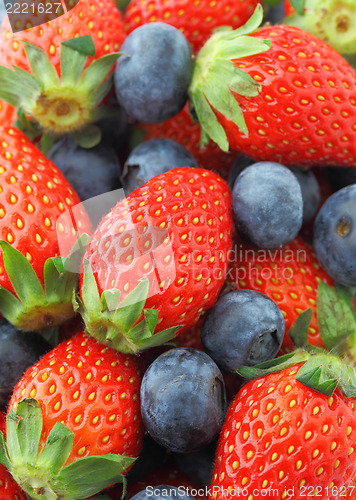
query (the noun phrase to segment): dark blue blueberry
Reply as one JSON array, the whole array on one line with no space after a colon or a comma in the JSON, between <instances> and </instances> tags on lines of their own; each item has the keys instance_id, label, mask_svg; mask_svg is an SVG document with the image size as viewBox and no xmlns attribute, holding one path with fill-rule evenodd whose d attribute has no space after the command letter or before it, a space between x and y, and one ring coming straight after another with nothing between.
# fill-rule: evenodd
<instances>
[{"instance_id":1,"label":"dark blue blueberry","mask_svg":"<svg viewBox=\"0 0 356 500\"><path fill-rule=\"evenodd\" d=\"M274 358L282 343L285 331L285 325L282 312L274 302L264 294L250 290L238 290L223 295L208 313L201 330L201 338L204 349L223 370L233 372L242 366L252 366L258 363Z\"/></svg>"},{"instance_id":2,"label":"dark blue blueberry","mask_svg":"<svg viewBox=\"0 0 356 500\"><path fill-rule=\"evenodd\" d=\"M172 26L162 23L149 23L139 27L129 34L121 48L122 55L117 62L115 73L115 83L117 99L121 105L132 118L147 123L156 123L165 121L179 113L183 108L187 100L187 93L191 79L193 67L192 53L190 45L182 33Z\"/></svg>"},{"instance_id":3,"label":"dark blue blueberry","mask_svg":"<svg viewBox=\"0 0 356 500\"><path fill-rule=\"evenodd\" d=\"M126 113L121 106L119 106L115 98L110 100L109 107L109 115L103 118L95 124L100 128L102 135L100 145L112 148L118 150L123 143L127 139L128 125L128 121Z\"/></svg>"},{"instance_id":4,"label":"dark blue blueberry","mask_svg":"<svg viewBox=\"0 0 356 500\"><path fill-rule=\"evenodd\" d=\"M229 174L228 183L231 189L232 189L234 185L237 178L244 169L254 163L256 162L251 158L245 155L241 154L236 158L236 159L233 164Z\"/></svg>"},{"instance_id":5,"label":"dark blue blueberry","mask_svg":"<svg viewBox=\"0 0 356 500\"><path fill-rule=\"evenodd\" d=\"M6 411L10 399L15 386L26 370L34 364L44 355L53 348L40 334L31 332L23 332L18 330L12 325L3 319L0 323L0 411Z\"/></svg>"},{"instance_id":6,"label":"dark blue blueberry","mask_svg":"<svg viewBox=\"0 0 356 500\"><path fill-rule=\"evenodd\" d=\"M195 451L213 441L219 433L224 420L226 399L223 378L219 369L212 359L205 353L191 348L176 348L160 355L148 368L143 378L141 388L141 412L145 428L158 443L172 451L182 453Z\"/></svg>"},{"instance_id":7,"label":"dark blue blueberry","mask_svg":"<svg viewBox=\"0 0 356 500\"><path fill-rule=\"evenodd\" d=\"M209 486L212 480L215 454L217 445L217 441L213 441L212 443L201 449L191 453L174 453L174 459L178 467L190 478L201 486Z\"/></svg>"},{"instance_id":8,"label":"dark blue blueberry","mask_svg":"<svg viewBox=\"0 0 356 500\"><path fill-rule=\"evenodd\" d=\"M338 191L328 198L322 207L316 218L314 228L314 246L317 258L322 266L331 277L344 286L356 287L356 183Z\"/></svg>"},{"instance_id":9,"label":"dark blue blueberry","mask_svg":"<svg viewBox=\"0 0 356 500\"><path fill-rule=\"evenodd\" d=\"M179 488L173 486L165 485L160 485L158 486L148 486L143 490L132 497L131 496L131 500L146 500L151 499L164 500L168 498L172 498L186 500L195 500L195 497L193 497L187 493L186 488L183 487Z\"/></svg>"},{"instance_id":10,"label":"dark blue blueberry","mask_svg":"<svg viewBox=\"0 0 356 500\"><path fill-rule=\"evenodd\" d=\"M126 161L122 178L123 185L126 195L141 186L153 177L168 171L174 168L186 166L193 167L198 167L197 161L185 147L174 141L169 139L154 139L142 143L133 150Z\"/></svg>"},{"instance_id":11,"label":"dark blue blueberry","mask_svg":"<svg viewBox=\"0 0 356 500\"><path fill-rule=\"evenodd\" d=\"M146 434L144 438L143 447L140 454L135 462L133 466L125 476L125 477L129 484L132 484L142 479L150 474L163 463L167 455L167 450L159 445L149 434Z\"/></svg>"},{"instance_id":12,"label":"dark blue blueberry","mask_svg":"<svg viewBox=\"0 0 356 500\"><path fill-rule=\"evenodd\" d=\"M268 22L272 24L283 24L283 21L285 17L285 13L284 2L282 1L277 5L269 7L266 7L266 22Z\"/></svg>"},{"instance_id":13,"label":"dark blue blueberry","mask_svg":"<svg viewBox=\"0 0 356 500\"><path fill-rule=\"evenodd\" d=\"M329 179L334 190L339 190L349 185L356 183L356 168L352 167L331 167L326 170Z\"/></svg>"},{"instance_id":14,"label":"dark blue blueberry","mask_svg":"<svg viewBox=\"0 0 356 500\"><path fill-rule=\"evenodd\" d=\"M65 137L56 142L47 155L50 160L60 169L76 191L81 200L83 201L104 193L117 189L121 187L120 178L120 167L116 153L113 149L99 145L90 149L86 149L79 146L69 137Z\"/></svg>"},{"instance_id":15,"label":"dark blue blueberry","mask_svg":"<svg viewBox=\"0 0 356 500\"><path fill-rule=\"evenodd\" d=\"M301 189L303 201L303 225L308 224L313 218L318 210L321 198L320 189L319 184L314 174L311 170L306 170L295 167L289 168L294 174L299 182Z\"/></svg>"},{"instance_id":16,"label":"dark blue blueberry","mask_svg":"<svg viewBox=\"0 0 356 500\"><path fill-rule=\"evenodd\" d=\"M259 162L245 168L237 178L232 191L235 225L238 232L246 241L257 247L267 249L274 249L285 245L296 237L302 225L303 213L303 200L300 185L296 178L289 169L279 164L271 162Z\"/></svg>"}]
</instances>

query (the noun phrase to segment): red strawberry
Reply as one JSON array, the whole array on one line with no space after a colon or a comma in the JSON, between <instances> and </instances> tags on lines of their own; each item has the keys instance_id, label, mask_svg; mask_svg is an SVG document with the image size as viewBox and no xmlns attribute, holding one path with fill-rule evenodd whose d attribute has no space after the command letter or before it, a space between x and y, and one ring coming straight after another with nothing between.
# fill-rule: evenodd
<instances>
[{"instance_id":1,"label":"red strawberry","mask_svg":"<svg viewBox=\"0 0 356 500\"><path fill-rule=\"evenodd\" d=\"M76 234L72 234L70 221L65 214L59 222L58 217L81 201L61 172L18 130L14 128L1 129L0 206L0 235L2 251L0 257L0 312L21 329L25 330L38 329L60 323L74 314L71 302L71 296L76 283L76 274L67 274L67 284L62 274L66 270L54 267L60 265L58 259L45 265L47 259L56 257L60 252L64 257L76 241ZM81 233L90 231L90 223L84 211L77 232ZM14 299L14 291L21 301ZM61 238L61 250L59 246L59 234Z\"/></svg>"},{"instance_id":2,"label":"red strawberry","mask_svg":"<svg viewBox=\"0 0 356 500\"><path fill-rule=\"evenodd\" d=\"M58 134L70 133L83 128L97 117L96 109L110 89L112 81L106 79L118 57L118 52L125 38L121 14L112 0L79 0L76 6L59 18L28 30L13 33L7 18L3 22L0 40L0 62L4 67L0 67L0 97L24 111L26 115L37 121L42 128ZM32 76L23 74L19 79L18 70L12 70L13 66L31 72ZM90 69L86 66L91 62Z\"/></svg>"},{"instance_id":3,"label":"red strawberry","mask_svg":"<svg viewBox=\"0 0 356 500\"><path fill-rule=\"evenodd\" d=\"M58 498L69 500L85 498L116 482L134 461L128 457L138 457L142 444L143 430L141 422L139 396L140 378L134 358L117 352L80 333L70 340L59 345L28 370L16 386L10 402L7 424L8 449L11 472L17 481L32 498L40 499ZM20 440L21 451L14 453L8 436L13 438L15 433ZM31 425L26 435L24 426ZM31 447L31 455L25 451ZM20 419L15 415L16 409Z\"/></svg>"},{"instance_id":4,"label":"red strawberry","mask_svg":"<svg viewBox=\"0 0 356 500\"><path fill-rule=\"evenodd\" d=\"M284 7L286 16L290 16L291 15L296 14L296 12L294 8L291 4L289 0L284 0Z\"/></svg>"},{"instance_id":5,"label":"red strawberry","mask_svg":"<svg viewBox=\"0 0 356 500\"><path fill-rule=\"evenodd\" d=\"M179 114L167 121L162 123L151 125L142 125L146 133L144 139L149 140L159 138L166 138L174 140L187 148L197 161L200 167L216 172L225 179L227 179L233 163L238 156L237 152L233 151L225 153L212 141L202 148L201 143L201 129L199 125L193 121L189 113L189 108L187 104L184 109Z\"/></svg>"},{"instance_id":6,"label":"red strawberry","mask_svg":"<svg viewBox=\"0 0 356 500\"><path fill-rule=\"evenodd\" d=\"M162 343L172 336L178 324L180 333L197 323L203 311L208 309L214 304L223 285L232 242L231 237L233 225L232 218L231 194L226 183L214 173L206 170L184 167L175 169L155 177L120 201L110 213L104 217L98 228L93 234L84 255L85 271L81 284L81 298L84 304L81 308L88 332L103 342L125 352L133 352ZM135 327L144 308L145 320ZM156 324L158 333L152 337Z\"/></svg>"},{"instance_id":7,"label":"red strawberry","mask_svg":"<svg viewBox=\"0 0 356 500\"><path fill-rule=\"evenodd\" d=\"M7 469L2 465L0 463L0 498L3 500L26 500L26 496L19 486L14 480ZM6 426L6 417L4 413L0 412L0 431L4 433Z\"/></svg>"},{"instance_id":8,"label":"red strawberry","mask_svg":"<svg viewBox=\"0 0 356 500\"><path fill-rule=\"evenodd\" d=\"M308 365L311 359L304 364L289 360L286 368L278 373L268 373L246 384L240 391L229 408L219 440L209 498L219 500L238 497L232 491L244 490L243 496L256 499L265 498L269 491L275 498L290 499L300 499L309 492L324 500L345 496L356 472L356 454L355 397L346 397L339 388L334 391L328 383L340 377L340 366L325 355L325 373L315 380L313 389L302 383L315 372L315 364ZM307 353L299 352L295 359ZM354 387L349 391L356 395ZM327 394L319 393L324 390Z\"/></svg>"},{"instance_id":9,"label":"red strawberry","mask_svg":"<svg viewBox=\"0 0 356 500\"><path fill-rule=\"evenodd\" d=\"M0 100L0 119L1 127L10 127L17 119L17 114L15 108L6 102L7 101Z\"/></svg>"},{"instance_id":10,"label":"red strawberry","mask_svg":"<svg viewBox=\"0 0 356 500\"><path fill-rule=\"evenodd\" d=\"M287 165L294 164L309 166L314 164L356 166L356 128L355 117L356 95L356 73L338 53L324 42L312 35L298 28L290 26L269 26L255 32L262 19L262 9L257 8L255 14L241 30L216 32L199 53L190 90L190 95L204 132L218 143L223 150L228 150L229 146L256 159L273 160Z\"/></svg>"},{"instance_id":11,"label":"red strawberry","mask_svg":"<svg viewBox=\"0 0 356 500\"><path fill-rule=\"evenodd\" d=\"M193 2L189 0L131 0L124 17L125 28L129 33L141 25L150 22L165 22L181 30L192 45L194 51L197 53L215 29L221 26L230 26L237 28L244 24L252 14L259 0L250 0L242 2L231 2L227 0L202 0Z\"/></svg>"},{"instance_id":12,"label":"red strawberry","mask_svg":"<svg viewBox=\"0 0 356 500\"><path fill-rule=\"evenodd\" d=\"M236 289L246 289L255 290L265 294L273 300L280 308L284 316L286 327L286 333L283 343L283 348L290 348L292 344L288 332L302 311L312 308L313 314L308 334L309 343L318 346L323 346L319 332L316 314L316 306L318 285L320 280L332 286L333 281L319 265L311 245L298 238L283 248L273 251L257 250L240 241L236 247L236 252L232 259L231 266L227 275L227 281L232 283Z\"/></svg>"}]
</instances>

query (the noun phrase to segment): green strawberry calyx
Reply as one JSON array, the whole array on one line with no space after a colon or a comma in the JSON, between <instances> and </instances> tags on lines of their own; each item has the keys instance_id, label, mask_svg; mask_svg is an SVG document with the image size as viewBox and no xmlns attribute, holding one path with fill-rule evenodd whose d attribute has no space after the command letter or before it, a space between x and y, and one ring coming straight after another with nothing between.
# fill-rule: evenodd
<instances>
[{"instance_id":1,"label":"green strawberry calyx","mask_svg":"<svg viewBox=\"0 0 356 500\"><path fill-rule=\"evenodd\" d=\"M2 432L0 432L0 463L8 469L16 481L32 500L79 500L92 496L113 484L126 481L123 474L134 462L135 458L117 454L112 454L83 457L66 465L72 451L75 435L63 424L58 421L50 431L44 445L40 448L40 442L43 431L43 418L41 409L38 402L34 399L25 399L18 404L16 412L11 408L6 420L6 442Z\"/></svg>"},{"instance_id":2,"label":"green strawberry calyx","mask_svg":"<svg viewBox=\"0 0 356 500\"><path fill-rule=\"evenodd\" d=\"M158 322L158 310L144 308L149 292L149 280L144 276L138 285L120 302L121 292L117 289L105 290L100 294L90 263L85 258L84 267L83 284L81 294L81 299L78 295L73 301L75 311L79 312L84 320L86 333L95 338L100 342L120 352L127 353L136 353L145 349L161 345L172 339L181 326L176 326L154 333Z\"/></svg>"},{"instance_id":3,"label":"green strawberry calyx","mask_svg":"<svg viewBox=\"0 0 356 500\"><path fill-rule=\"evenodd\" d=\"M326 349L309 345L307 342L309 325L312 317L312 310L308 309L301 314L289 332L291 338L296 348L295 351L280 357L259 364L252 367L241 367L237 371L240 376L249 379L253 379L286 369L303 363L296 376L296 380L320 393L331 396L338 387L346 397L356 397L356 314L353 304L353 296L351 291L344 287L337 285L335 290L321 281L318 288L317 303L317 313L318 325L321 337Z\"/></svg>"},{"instance_id":4,"label":"green strawberry calyx","mask_svg":"<svg viewBox=\"0 0 356 500\"><path fill-rule=\"evenodd\" d=\"M95 46L91 36L84 36L62 42L60 55L61 67L60 77L44 51L32 43L25 42L25 49L31 70L31 74L22 69L14 66L12 70L0 65L0 97L18 109L23 120L24 115L37 123L42 130L58 135L73 133L80 130L100 117L100 110L99 105L112 87L113 82L110 73L120 53L111 53L96 60L86 67L88 57L95 57Z\"/></svg>"},{"instance_id":5,"label":"green strawberry calyx","mask_svg":"<svg viewBox=\"0 0 356 500\"><path fill-rule=\"evenodd\" d=\"M343 54L352 54L356 53L356 34L355 30L356 20L356 4L354 0L291 0L291 4L295 8L296 13L289 16L284 20L284 24L288 24L296 26L312 33L332 46L339 52Z\"/></svg>"},{"instance_id":6,"label":"green strawberry calyx","mask_svg":"<svg viewBox=\"0 0 356 500\"><path fill-rule=\"evenodd\" d=\"M44 284L42 284L31 265L25 256L5 241L0 241L0 246L2 250L5 269L14 290L15 294L0 286L0 313L11 323L21 330L26 331L36 331L56 326L63 323L75 315L72 302L73 294L78 282L78 274L75 270L79 269L81 259L89 239L89 235L83 234L77 241L68 257L54 257L47 259L44 265Z\"/></svg>"},{"instance_id":7,"label":"green strawberry calyx","mask_svg":"<svg viewBox=\"0 0 356 500\"><path fill-rule=\"evenodd\" d=\"M248 74L234 65L234 60L262 53L268 51L271 46L271 41L247 36L257 30L263 19L263 7L259 3L254 13L245 25L235 30L225 27L218 30L213 34L200 51L196 60L189 92L190 102L194 112L202 128L202 142L207 143L209 138L216 142L223 151L228 151L229 147L227 136L215 113L220 113L235 123L244 134L248 135L248 131L241 107L233 94L237 94L248 97L254 97L258 95L262 87Z\"/></svg>"}]
</instances>

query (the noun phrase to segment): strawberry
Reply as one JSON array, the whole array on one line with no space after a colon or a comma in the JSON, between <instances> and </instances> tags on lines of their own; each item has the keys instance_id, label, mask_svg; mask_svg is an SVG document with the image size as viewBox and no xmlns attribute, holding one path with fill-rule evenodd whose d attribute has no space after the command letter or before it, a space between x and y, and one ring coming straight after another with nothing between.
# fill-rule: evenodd
<instances>
[{"instance_id":1,"label":"strawberry","mask_svg":"<svg viewBox=\"0 0 356 500\"><path fill-rule=\"evenodd\" d=\"M227 179L233 163L237 156L237 152L231 151L225 153L211 140L206 146L202 147L200 143L201 135L201 130L199 124L194 122L189 113L189 106L187 105L179 114L167 121L162 123L150 125L141 125L145 133L144 140L149 140L159 138L166 138L174 140L187 148L197 161L200 167L216 172L226 180Z\"/></svg>"},{"instance_id":2,"label":"strawberry","mask_svg":"<svg viewBox=\"0 0 356 500\"><path fill-rule=\"evenodd\" d=\"M354 54L356 51L356 36L354 31L354 27L356 19L356 12L355 3L351 0L342 0L340 3L333 0L304 0L301 2L298 0L285 0L285 12L288 17L284 22L304 29L312 33L332 46L339 52L343 54Z\"/></svg>"},{"instance_id":3,"label":"strawberry","mask_svg":"<svg viewBox=\"0 0 356 500\"><path fill-rule=\"evenodd\" d=\"M97 118L97 108L111 87L112 81L107 77L118 57L118 52L125 37L121 14L112 0L79 0L76 6L59 18L28 30L13 33L7 18L3 22L0 39L0 82L0 97L21 110L29 117L36 121L42 129L58 134L70 133L81 129Z\"/></svg>"},{"instance_id":4,"label":"strawberry","mask_svg":"<svg viewBox=\"0 0 356 500\"><path fill-rule=\"evenodd\" d=\"M319 265L311 245L301 239L297 238L282 249L273 251L257 250L242 242L236 246L236 252L232 259L231 265L227 275L227 281L237 289L244 289L255 290L265 294L273 300L281 309L285 320L286 332L283 342L283 346L286 350L292 347L292 343L288 333L290 328L302 311L310 308L313 312L308 334L309 343L318 346L322 346L316 314L317 294L319 282L322 281L329 285L333 285L333 281Z\"/></svg>"},{"instance_id":5,"label":"strawberry","mask_svg":"<svg viewBox=\"0 0 356 500\"><path fill-rule=\"evenodd\" d=\"M140 378L134 358L117 352L100 344L96 340L87 338L84 333L79 333L70 340L60 344L26 372L15 388L10 402L7 423L7 441L8 465L14 478L32 498L46 500L54 498L69 500L85 498L122 479L122 475L134 461L131 457L135 457L139 454L142 444L143 430L141 422L139 396ZM13 441L17 435L20 448L14 447Z\"/></svg>"},{"instance_id":6,"label":"strawberry","mask_svg":"<svg viewBox=\"0 0 356 500\"><path fill-rule=\"evenodd\" d=\"M102 342L124 352L133 352L162 343L172 337L177 329L181 333L198 322L202 313L214 304L223 285L232 243L232 217L231 194L225 181L210 171L184 167L174 169L153 178L117 204L111 212L105 216L91 238L84 255L84 272L81 279L81 297L78 307L83 316L87 331ZM144 320L136 326L137 321L144 316ZM152 336L157 324L157 333Z\"/></svg>"},{"instance_id":7,"label":"strawberry","mask_svg":"<svg viewBox=\"0 0 356 500\"><path fill-rule=\"evenodd\" d=\"M15 108L6 102L7 101L0 100L0 122L2 127L10 127L17 119L17 114Z\"/></svg>"},{"instance_id":8,"label":"strawberry","mask_svg":"<svg viewBox=\"0 0 356 500\"><path fill-rule=\"evenodd\" d=\"M215 1L207 0L203 0L192 2L189 0L131 0L124 17L125 30L129 33L139 26L149 22L165 22L181 30L191 44L194 52L198 52L203 45L215 29L224 26L231 26L237 28L244 24L252 14L259 0L250 0L242 2L230 2L226 0Z\"/></svg>"},{"instance_id":9,"label":"strawberry","mask_svg":"<svg viewBox=\"0 0 356 500\"><path fill-rule=\"evenodd\" d=\"M303 369L307 371L306 364L293 364L278 373L272 373L260 377L246 384L240 391L229 408L221 434L217 450L212 482L210 486L210 498L216 500L232 498L231 491L244 491L243 495L255 499L265 497L269 490L276 498L297 499L314 492L323 500L345 496L350 487L356 471L356 459L354 454L356 443L355 410L356 397L346 397L340 389L336 389L332 396L320 393L300 382Z\"/></svg>"},{"instance_id":10,"label":"strawberry","mask_svg":"<svg viewBox=\"0 0 356 500\"><path fill-rule=\"evenodd\" d=\"M0 205L0 235L2 251L0 257L0 312L10 321L22 330L35 330L61 323L74 314L71 302L71 296L77 280L77 275L64 268L59 253L65 258L77 239L72 233L66 211L80 203L78 196L59 170L16 128L5 128L1 130ZM83 209L77 231L79 234L90 231L90 223Z\"/></svg>"},{"instance_id":11,"label":"strawberry","mask_svg":"<svg viewBox=\"0 0 356 500\"><path fill-rule=\"evenodd\" d=\"M286 165L297 164L301 166L322 165L356 166L356 128L354 119L356 100L356 73L338 53L324 42L307 32L292 26L270 26L257 30L263 15L262 7L258 8L245 26L235 31L222 30L213 35L198 55L190 89L190 96L205 134L216 141L225 152L230 147L258 160L273 160Z\"/></svg>"},{"instance_id":12,"label":"strawberry","mask_svg":"<svg viewBox=\"0 0 356 500\"><path fill-rule=\"evenodd\" d=\"M6 467L0 464L0 498L3 500L26 500L26 496L19 486L14 480L10 474ZM4 433L6 425L6 415L0 411L0 431Z\"/></svg>"},{"instance_id":13,"label":"strawberry","mask_svg":"<svg viewBox=\"0 0 356 500\"><path fill-rule=\"evenodd\" d=\"M306 492L323 499L347 497L352 494L356 469L356 457L355 453L356 437L355 415L356 407L356 387L355 348L356 316L352 303L352 294L340 287L334 289L320 281L318 292L318 313L322 342L332 353L322 348L317 349L307 343L309 323L311 318L310 309L298 317L291 334L296 350L290 354L251 367L243 367L237 370L239 374L250 381L242 387L230 406L219 438L209 498L225 499L240 495L231 492L243 490L243 497L260 498L268 496L290 500L302 498ZM342 359L349 359L353 364L346 364Z\"/></svg>"}]
</instances>

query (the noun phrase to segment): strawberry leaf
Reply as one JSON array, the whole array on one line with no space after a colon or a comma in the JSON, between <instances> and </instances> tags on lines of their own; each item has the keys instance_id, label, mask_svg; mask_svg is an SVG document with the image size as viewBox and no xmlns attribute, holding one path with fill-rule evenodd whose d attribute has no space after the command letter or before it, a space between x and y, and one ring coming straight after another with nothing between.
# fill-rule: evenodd
<instances>
[{"instance_id":1,"label":"strawberry leaf","mask_svg":"<svg viewBox=\"0 0 356 500\"><path fill-rule=\"evenodd\" d=\"M96 52L95 45L91 36L83 36L75 38L62 42L62 46L70 48L71 50L83 55L88 56L94 57Z\"/></svg>"},{"instance_id":2,"label":"strawberry leaf","mask_svg":"<svg viewBox=\"0 0 356 500\"><path fill-rule=\"evenodd\" d=\"M305 2L307 0L290 0L290 2L292 6L300 16L304 14Z\"/></svg>"},{"instance_id":3,"label":"strawberry leaf","mask_svg":"<svg viewBox=\"0 0 356 500\"><path fill-rule=\"evenodd\" d=\"M32 72L32 76L44 87L49 86L59 86L59 80L57 72L44 51L35 45L29 42L25 42L25 50L30 66Z\"/></svg>"},{"instance_id":4,"label":"strawberry leaf","mask_svg":"<svg viewBox=\"0 0 356 500\"><path fill-rule=\"evenodd\" d=\"M16 425L16 431L18 438L19 447L21 451L21 459L27 463L31 464L36 462L43 425L42 414L39 404L35 399L25 399L18 404L16 412L19 419Z\"/></svg>"},{"instance_id":5,"label":"strawberry leaf","mask_svg":"<svg viewBox=\"0 0 356 500\"><path fill-rule=\"evenodd\" d=\"M74 440L74 433L61 423L57 422L52 429L40 454L37 461L37 466L47 468L52 475L57 475L64 465L70 454Z\"/></svg>"},{"instance_id":6,"label":"strawberry leaf","mask_svg":"<svg viewBox=\"0 0 356 500\"><path fill-rule=\"evenodd\" d=\"M9 459L6 447L5 439L4 435L2 431L0 431L0 463L8 469L10 469L11 465L10 459Z\"/></svg>"},{"instance_id":7,"label":"strawberry leaf","mask_svg":"<svg viewBox=\"0 0 356 500\"><path fill-rule=\"evenodd\" d=\"M356 323L355 316L351 308L349 303L344 300L335 290L324 283L320 282L318 287L317 304L317 318L320 334L323 342L327 349L336 352L340 352L345 346L345 341L356 334Z\"/></svg>"},{"instance_id":8,"label":"strawberry leaf","mask_svg":"<svg viewBox=\"0 0 356 500\"><path fill-rule=\"evenodd\" d=\"M308 331L313 314L312 309L308 309L301 313L298 317L295 323L291 327L289 331L289 335L295 347L304 348L308 343Z\"/></svg>"},{"instance_id":9,"label":"strawberry leaf","mask_svg":"<svg viewBox=\"0 0 356 500\"><path fill-rule=\"evenodd\" d=\"M275 373L294 366L299 363L304 362L309 359L310 355L308 352L301 350L297 350L293 352L282 356L256 365L252 367L246 366L239 368L236 373L241 376L249 380L255 379L260 377L271 373Z\"/></svg>"}]
</instances>

